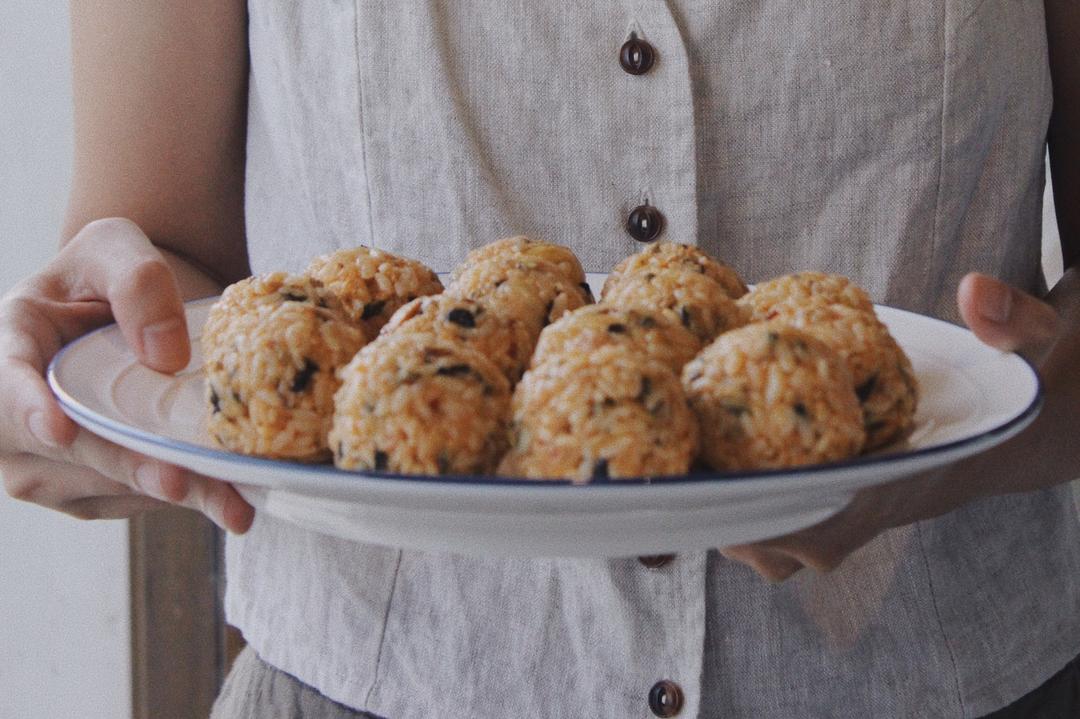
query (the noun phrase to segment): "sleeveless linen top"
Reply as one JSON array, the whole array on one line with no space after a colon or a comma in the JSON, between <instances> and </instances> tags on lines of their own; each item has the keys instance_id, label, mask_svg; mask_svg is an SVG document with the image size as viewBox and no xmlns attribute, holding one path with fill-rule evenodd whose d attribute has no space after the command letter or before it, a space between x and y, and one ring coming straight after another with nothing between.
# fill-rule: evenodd
<instances>
[{"instance_id":1,"label":"sleeveless linen top","mask_svg":"<svg viewBox=\"0 0 1080 719\"><path fill-rule=\"evenodd\" d=\"M629 210L647 200L666 216L665 238L701 245L735 266L750 282L805 268L851 275L878 301L955 320L954 291L962 274L978 269L1035 292L1040 286L1040 219L1045 134L1051 99L1041 2L1034 0L821 0L558 2L482 2L478 0L249 0L251 57L246 222L253 270L301 269L314 254L361 243L412 256L446 272L471 248L519 232L572 246L590 272L602 272L639 247L623 230ZM680 717L973 717L995 710L1038 686L1080 651L1080 527L1068 487L978 501L944 517L886 532L827 576L805 571L775 586L713 552L688 553L653 571L632 560L509 560L402 551L332 539L260 515L246 537L228 539L227 615L264 659L341 703L392 719L530 717L649 718L647 693L658 679L675 681L686 698ZM657 62L644 76L627 75L618 64L618 49L632 31L656 48Z\"/></svg>"}]
</instances>

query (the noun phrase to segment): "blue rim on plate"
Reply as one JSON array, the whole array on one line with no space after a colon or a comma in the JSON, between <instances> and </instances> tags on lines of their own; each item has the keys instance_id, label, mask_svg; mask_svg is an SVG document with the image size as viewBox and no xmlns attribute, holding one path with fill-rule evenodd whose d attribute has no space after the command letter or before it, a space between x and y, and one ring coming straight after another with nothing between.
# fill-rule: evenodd
<instances>
[{"instance_id":1,"label":"blue rim on plate","mask_svg":"<svg viewBox=\"0 0 1080 719\"><path fill-rule=\"evenodd\" d=\"M113 324L95 330L66 345L51 360L47 369L48 384L66 412L91 424L105 427L119 435L174 451L250 467L280 470L284 467L295 469L297 476L342 478L357 477L419 483L566 488L581 490L601 491L605 488L660 484L687 485L709 482L734 482L765 479L797 473L801 476L856 469L903 460L913 460L948 453L1010 433L1034 420L1045 402L1043 383L1033 364L1023 356L1015 355L1027 366L1035 382L1035 393L1027 407L1007 422L974 435L942 444L897 452L874 453L839 461L787 468L756 470L747 472L703 470L684 475L629 478L579 483L564 479L538 479L510 478L485 475L419 475L366 470L359 472L340 469L329 464L309 464L249 456L169 438L117 421L88 408L73 397L59 384L55 368L68 351L87 338L114 328ZM919 314L924 319L955 329L963 329L953 323ZM186 302L189 307L216 301L216 296Z\"/></svg>"}]
</instances>

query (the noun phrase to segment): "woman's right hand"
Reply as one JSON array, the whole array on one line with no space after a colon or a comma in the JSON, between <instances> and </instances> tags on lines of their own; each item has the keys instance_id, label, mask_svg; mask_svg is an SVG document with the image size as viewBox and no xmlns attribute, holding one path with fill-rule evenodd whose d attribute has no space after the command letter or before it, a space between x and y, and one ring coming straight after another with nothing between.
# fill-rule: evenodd
<instances>
[{"instance_id":1,"label":"woman's right hand","mask_svg":"<svg viewBox=\"0 0 1080 719\"><path fill-rule=\"evenodd\" d=\"M254 511L230 485L144 456L108 442L77 426L63 413L43 377L48 362L63 345L108 322L116 320L125 339L143 364L162 372L176 372L187 366L190 352L180 286L168 260L135 224L121 218L95 221L82 229L42 271L19 284L0 300L0 468L5 490L14 498L39 504L81 518L122 518L169 503L196 509L227 530L244 533L253 521Z\"/></svg>"}]
</instances>

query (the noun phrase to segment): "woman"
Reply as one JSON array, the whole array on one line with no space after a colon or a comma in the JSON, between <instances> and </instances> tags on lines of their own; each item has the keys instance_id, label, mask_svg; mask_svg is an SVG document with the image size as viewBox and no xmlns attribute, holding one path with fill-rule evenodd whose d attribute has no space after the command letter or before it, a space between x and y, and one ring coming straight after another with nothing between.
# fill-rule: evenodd
<instances>
[{"instance_id":1,"label":"woman","mask_svg":"<svg viewBox=\"0 0 1080 719\"><path fill-rule=\"evenodd\" d=\"M1080 405L1080 283L1077 272L1080 142L1080 62L1074 52L1080 9L1066 0L1026 3L920 0L907 4L646 2L599 8L553 4L272 2L106 3L72 2L77 158L65 247L50 266L5 297L0 328L3 476L11 495L85 517L125 517L164 501L196 508L243 538L229 537L228 615L250 642L215 709L215 716L600 717L980 716L1002 709L1010 716L1074 716L1080 676L1080 529L1067 485L1080 463L1069 433ZM605 271L660 228L667 238L700 244L754 279L810 267L848 274L883 302L948 317L958 314L987 344L1027 352L1044 374L1048 401L1038 422L1003 447L935 474L863 492L848 510L816 528L756 545L640 561L500 560L396 551L319 537L254 513L229 486L142 458L80 431L63 417L41 379L42 367L59 346L113 316L144 363L166 372L188 359L180 300L210 294L252 271L301 268L316 253L361 243L401 252L446 271L474 245L519 232L571 245L590 271ZM1039 294L1039 209L1048 122L1067 273L1044 301Z\"/></svg>"}]
</instances>

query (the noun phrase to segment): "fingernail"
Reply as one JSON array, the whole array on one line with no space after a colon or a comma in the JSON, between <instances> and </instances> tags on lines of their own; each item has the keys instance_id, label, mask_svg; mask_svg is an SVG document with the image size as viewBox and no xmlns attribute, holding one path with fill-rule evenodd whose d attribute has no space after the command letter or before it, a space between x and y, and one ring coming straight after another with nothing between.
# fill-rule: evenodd
<instances>
[{"instance_id":1,"label":"fingernail","mask_svg":"<svg viewBox=\"0 0 1080 719\"><path fill-rule=\"evenodd\" d=\"M157 499L164 499L161 474L157 466L152 463L145 463L137 467L134 474L136 483L141 491L150 496Z\"/></svg>"},{"instance_id":2,"label":"fingernail","mask_svg":"<svg viewBox=\"0 0 1080 719\"><path fill-rule=\"evenodd\" d=\"M171 358L177 354L177 332L183 328L180 320L175 318L156 323L145 327L142 332L143 352L146 357L159 361L163 361Z\"/></svg>"},{"instance_id":3,"label":"fingernail","mask_svg":"<svg viewBox=\"0 0 1080 719\"><path fill-rule=\"evenodd\" d=\"M1012 292L1007 287L995 285L987 291L982 300L980 307L980 313L985 319L998 324L1006 324L1010 319L1013 302Z\"/></svg>"},{"instance_id":4,"label":"fingernail","mask_svg":"<svg viewBox=\"0 0 1080 719\"><path fill-rule=\"evenodd\" d=\"M27 427L30 432L38 442L48 447L57 448L61 446L49 429L44 412L40 411L35 411L30 413L27 419Z\"/></svg>"}]
</instances>

